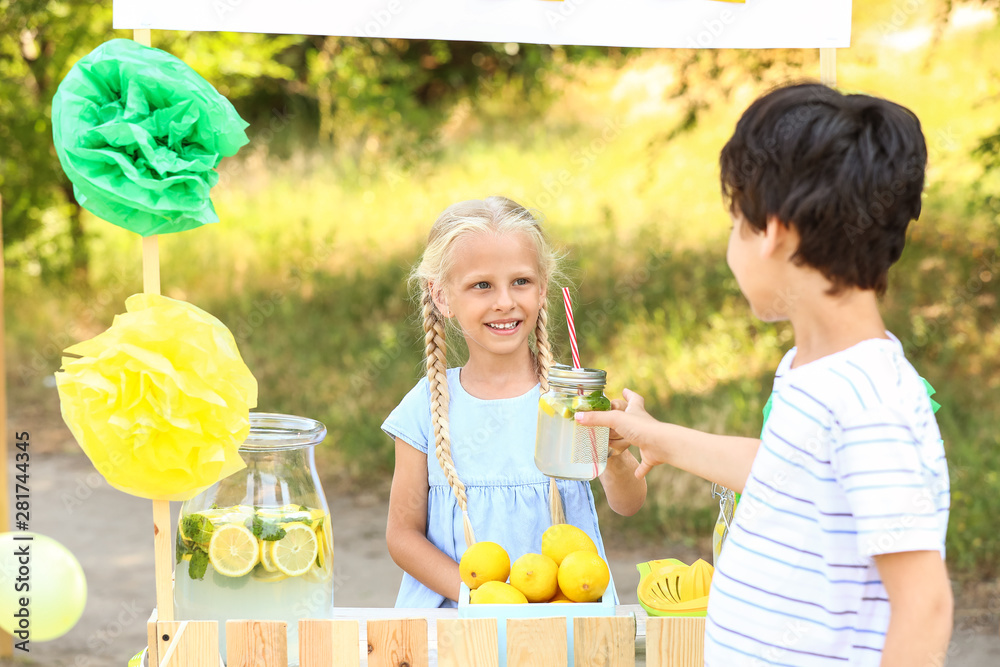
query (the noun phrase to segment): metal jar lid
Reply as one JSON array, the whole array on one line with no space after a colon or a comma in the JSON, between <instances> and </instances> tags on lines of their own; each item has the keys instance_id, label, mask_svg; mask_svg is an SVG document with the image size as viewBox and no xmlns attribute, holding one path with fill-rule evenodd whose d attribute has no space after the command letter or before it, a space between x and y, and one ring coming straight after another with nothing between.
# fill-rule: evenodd
<instances>
[{"instance_id":1,"label":"metal jar lid","mask_svg":"<svg viewBox=\"0 0 1000 667\"><path fill-rule=\"evenodd\" d=\"M583 368L575 369L569 366L560 364L554 364L549 368L548 379L550 384L563 388L591 390L603 390L606 384L606 371L598 369Z\"/></svg>"}]
</instances>

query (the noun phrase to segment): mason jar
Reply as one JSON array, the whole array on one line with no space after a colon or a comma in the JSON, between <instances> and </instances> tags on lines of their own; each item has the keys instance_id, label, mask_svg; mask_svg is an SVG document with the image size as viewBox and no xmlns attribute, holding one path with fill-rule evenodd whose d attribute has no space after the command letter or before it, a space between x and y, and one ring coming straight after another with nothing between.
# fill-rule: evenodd
<instances>
[{"instance_id":1,"label":"mason jar","mask_svg":"<svg viewBox=\"0 0 1000 667\"><path fill-rule=\"evenodd\" d=\"M299 665L298 619L332 617L333 595L333 537L328 506L314 464L314 447L325 439L326 426L312 419L280 414L250 413L250 433L238 451L247 466L182 504L177 526L174 586L175 615L178 620L214 620L219 622L220 655L225 659L225 624L227 620L282 620L288 622L288 665Z\"/></svg>"},{"instance_id":2,"label":"mason jar","mask_svg":"<svg viewBox=\"0 0 1000 667\"><path fill-rule=\"evenodd\" d=\"M603 394L606 383L606 371L597 369L579 368L556 364L551 367L548 375L549 389L540 395L536 436L535 463L539 470L547 476L570 480L593 480L605 470L608 455L609 429L605 427L582 426L573 418L577 411L605 411L611 409L611 401Z\"/></svg>"}]
</instances>

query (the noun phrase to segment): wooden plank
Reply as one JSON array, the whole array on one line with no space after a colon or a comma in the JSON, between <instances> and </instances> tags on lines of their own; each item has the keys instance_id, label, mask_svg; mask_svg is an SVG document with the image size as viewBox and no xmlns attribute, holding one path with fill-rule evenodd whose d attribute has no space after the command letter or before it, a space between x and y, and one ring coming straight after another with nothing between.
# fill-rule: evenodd
<instances>
[{"instance_id":1,"label":"wooden plank","mask_svg":"<svg viewBox=\"0 0 1000 667\"><path fill-rule=\"evenodd\" d=\"M437 621L437 643L438 667L498 667L498 632L496 619L441 619Z\"/></svg>"},{"instance_id":2,"label":"wooden plank","mask_svg":"<svg viewBox=\"0 0 1000 667\"><path fill-rule=\"evenodd\" d=\"M646 667L702 667L704 663L704 646L705 618L685 618L649 617L646 622Z\"/></svg>"},{"instance_id":3,"label":"wooden plank","mask_svg":"<svg viewBox=\"0 0 1000 667\"><path fill-rule=\"evenodd\" d=\"M226 667L288 667L287 642L287 623L283 621L229 620L226 624Z\"/></svg>"},{"instance_id":4,"label":"wooden plank","mask_svg":"<svg viewBox=\"0 0 1000 667\"><path fill-rule=\"evenodd\" d=\"M213 666L219 663L219 648L218 623L214 621L161 621L156 623L156 652L159 657L159 667L190 667ZM150 658L149 663L151 667L156 664Z\"/></svg>"},{"instance_id":5,"label":"wooden plank","mask_svg":"<svg viewBox=\"0 0 1000 667\"><path fill-rule=\"evenodd\" d=\"M566 617L555 617L551 618L523 619L507 619L507 667L567 667L568 659Z\"/></svg>"},{"instance_id":6,"label":"wooden plank","mask_svg":"<svg viewBox=\"0 0 1000 667\"><path fill-rule=\"evenodd\" d=\"M157 625L158 619L157 614L157 610L154 608L147 622L147 663L149 667L159 667L159 653L157 649L158 645L157 636Z\"/></svg>"},{"instance_id":7,"label":"wooden plank","mask_svg":"<svg viewBox=\"0 0 1000 667\"><path fill-rule=\"evenodd\" d=\"M574 617L574 667L635 667L635 646L636 626L633 618L625 617Z\"/></svg>"},{"instance_id":8,"label":"wooden plank","mask_svg":"<svg viewBox=\"0 0 1000 667\"><path fill-rule=\"evenodd\" d=\"M304 619L299 621L299 667L360 667L359 645L359 622L352 620Z\"/></svg>"},{"instance_id":9,"label":"wooden plank","mask_svg":"<svg viewBox=\"0 0 1000 667\"><path fill-rule=\"evenodd\" d=\"M426 619L410 619L374 620L367 622L368 658L368 667L429 667L428 634L428 627Z\"/></svg>"}]
</instances>

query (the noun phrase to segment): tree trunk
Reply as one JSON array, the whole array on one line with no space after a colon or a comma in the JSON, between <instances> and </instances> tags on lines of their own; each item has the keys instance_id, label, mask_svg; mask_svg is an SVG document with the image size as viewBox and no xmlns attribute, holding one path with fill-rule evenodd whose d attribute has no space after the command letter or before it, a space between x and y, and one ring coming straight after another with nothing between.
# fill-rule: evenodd
<instances>
[{"instance_id":1,"label":"tree trunk","mask_svg":"<svg viewBox=\"0 0 1000 667\"><path fill-rule=\"evenodd\" d=\"M69 228L71 243L71 277L74 283L84 287L89 285L89 255L84 227L82 221L82 207L76 200L72 185L67 181L62 184L61 188L70 207Z\"/></svg>"}]
</instances>

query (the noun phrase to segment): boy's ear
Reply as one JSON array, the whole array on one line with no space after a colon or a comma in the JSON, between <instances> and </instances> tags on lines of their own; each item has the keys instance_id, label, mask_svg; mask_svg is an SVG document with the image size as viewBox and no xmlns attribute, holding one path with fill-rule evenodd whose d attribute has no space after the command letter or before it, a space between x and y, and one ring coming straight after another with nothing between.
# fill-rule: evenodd
<instances>
[{"instance_id":1,"label":"boy's ear","mask_svg":"<svg viewBox=\"0 0 1000 667\"><path fill-rule=\"evenodd\" d=\"M769 216L760 247L761 258L784 256L789 257L797 251L799 238L796 231L792 225L783 222L775 216Z\"/></svg>"}]
</instances>

